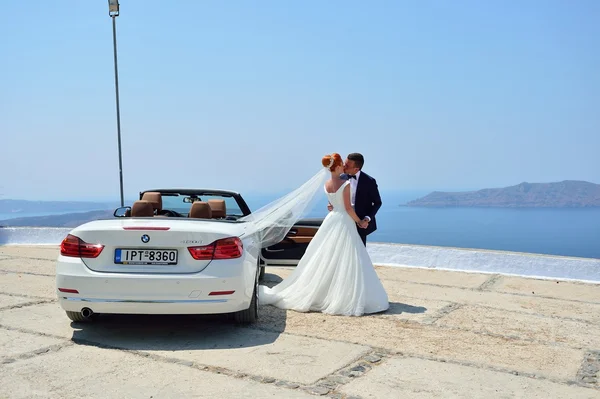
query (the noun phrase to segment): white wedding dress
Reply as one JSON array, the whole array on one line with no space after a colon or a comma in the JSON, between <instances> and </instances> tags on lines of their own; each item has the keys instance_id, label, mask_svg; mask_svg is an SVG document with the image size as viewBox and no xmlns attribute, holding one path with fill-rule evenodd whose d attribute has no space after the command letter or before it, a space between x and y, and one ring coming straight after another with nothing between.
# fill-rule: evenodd
<instances>
[{"instance_id":1,"label":"white wedding dress","mask_svg":"<svg viewBox=\"0 0 600 399\"><path fill-rule=\"evenodd\" d=\"M325 192L334 209L328 214L308 246L304 256L290 276L272 288L259 285L259 305L271 305L284 309L289 309L301 312L315 311L330 314L353 316L381 312L389 308L388 296L376 273L368 253L358 233L356 224L345 209L343 196L344 188L349 184L348 180L334 193Z\"/></svg>"}]
</instances>

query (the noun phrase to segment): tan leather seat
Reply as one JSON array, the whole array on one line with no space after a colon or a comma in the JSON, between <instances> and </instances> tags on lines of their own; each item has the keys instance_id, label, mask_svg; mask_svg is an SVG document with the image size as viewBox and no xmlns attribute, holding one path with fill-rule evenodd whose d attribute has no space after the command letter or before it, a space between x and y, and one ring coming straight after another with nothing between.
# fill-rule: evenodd
<instances>
[{"instance_id":1,"label":"tan leather seat","mask_svg":"<svg viewBox=\"0 0 600 399\"><path fill-rule=\"evenodd\" d=\"M154 216L154 210L153 205L151 202L143 200L139 200L132 203L131 213L131 217L150 217Z\"/></svg>"},{"instance_id":2,"label":"tan leather seat","mask_svg":"<svg viewBox=\"0 0 600 399\"><path fill-rule=\"evenodd\" d=\"M225 218L226 216L226 207L225 200L218 200L214 199L212 200L208 200L208 203L212 211L212 218Z\"/></svg>"},{"instance_id":3,"label":"tan leather seat","mask_svg":"<svg viewBox=\"0 0 600 399\"><path fill-rule=\"evenodd\" d=\"M195 218L212 219L212 212L211 208L208 203L199 201L192 203L188 217L191 218Z\"/></svg>"}]
</instances>

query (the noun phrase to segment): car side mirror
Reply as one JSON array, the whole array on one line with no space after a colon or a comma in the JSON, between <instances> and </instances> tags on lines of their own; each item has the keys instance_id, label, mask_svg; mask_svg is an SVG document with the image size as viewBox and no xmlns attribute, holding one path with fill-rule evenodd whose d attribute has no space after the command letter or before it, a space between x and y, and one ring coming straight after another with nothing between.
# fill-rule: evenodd
<instances>
[{"instance_id":1,"label":"car side mirror","mask_svg":"<svg viewBox=\"0 0 600 399\"><path fill-rule=\"evenodd\" d=\"M115 210L113 214L116 217L129 217L131 214L131 207L127 206L123 207L120 207Z\"/></svg>"}]
</instances>

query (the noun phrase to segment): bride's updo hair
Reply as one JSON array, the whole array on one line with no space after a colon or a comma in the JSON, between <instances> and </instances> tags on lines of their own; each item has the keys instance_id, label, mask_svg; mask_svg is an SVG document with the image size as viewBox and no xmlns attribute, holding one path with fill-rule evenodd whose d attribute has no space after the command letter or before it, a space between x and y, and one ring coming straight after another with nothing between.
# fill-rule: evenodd
<instances>
[{"instance_id":1,"label":"bride's updo hair","mask_svg":"<svg viewBox=\"0 0 600 399\"><path fill-rule=\"evenodd\" d=\"M332 153L334 154L324 156L322 159L322 163L323 167L329 168L331 172L335 171L336 167L343 165L343 161L339 153Z\"/></svg>"}]
</instances>

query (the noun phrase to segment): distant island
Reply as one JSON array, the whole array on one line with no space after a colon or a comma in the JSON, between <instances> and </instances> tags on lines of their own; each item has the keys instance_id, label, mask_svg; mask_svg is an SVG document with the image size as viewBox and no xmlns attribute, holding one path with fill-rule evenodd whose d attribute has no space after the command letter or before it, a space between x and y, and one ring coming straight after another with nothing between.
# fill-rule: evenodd
<instances>
[{"instance_id":1,"label":"distant island","mask_svg":"<svg viewBox=\"0 0 600 399\"><path fill-rule=\"evenodd\" d=\"M545 183L530 183L524 182L513 186L502 188L489 188L476 191L460 192L443 192L435 191L425 196L399 206L420 207L489 207L512 208L591 208L600 207L600 185L584 181L565 180L561 182ZM0 221L0 227L74 227L93 220L114 218L113 212L118 207L117 203L106 202L48 201L33 201L4 199L0 201L0 214L12 216ZM33 213L51 213L50 215L36 216L24 216Z\"/></svg>"},{"instance_id":2,"label":"distant island","mask_svg":"<svg viewBox=\"0 0 600 399\"><path fill-rule=\"evenodd\" d=\"M565 180L567 181L547 183L530 183L524 182L513 186L502 188L491 188L466 192L433 192L421 198L408 202L404 206L419 207L491 207L514 208L583 208L600 207L600 185L584 181Z\"/></svg>"}]
</instances>

